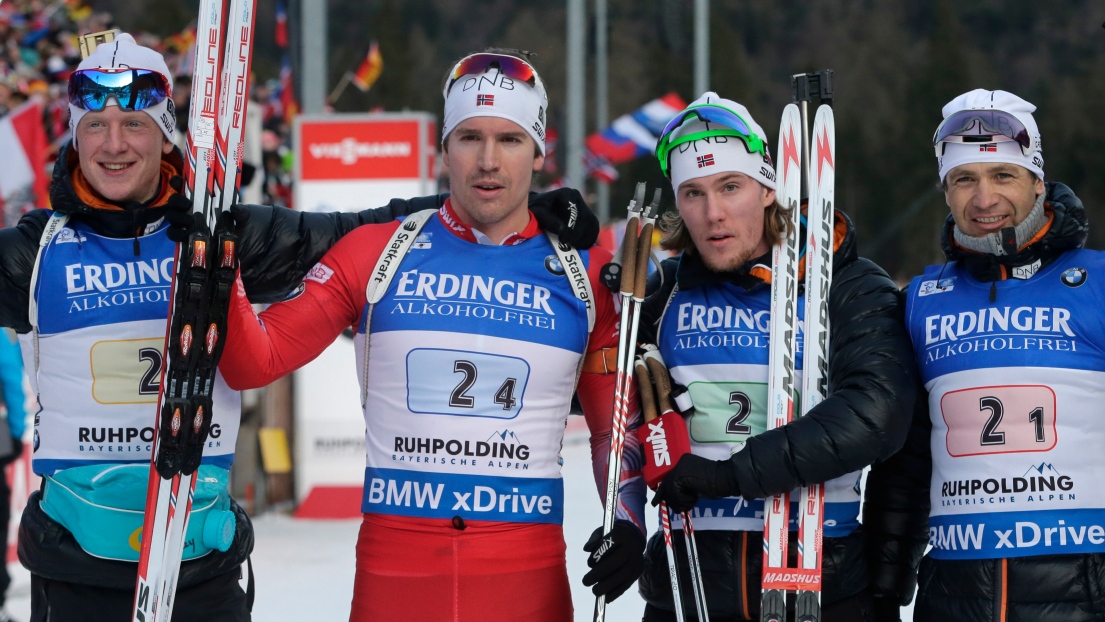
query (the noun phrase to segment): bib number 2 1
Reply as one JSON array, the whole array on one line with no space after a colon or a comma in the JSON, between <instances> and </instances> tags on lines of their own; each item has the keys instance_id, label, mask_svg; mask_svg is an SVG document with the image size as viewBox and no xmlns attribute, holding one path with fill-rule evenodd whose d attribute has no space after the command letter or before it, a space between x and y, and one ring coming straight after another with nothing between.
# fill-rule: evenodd
<instances>
[{"instance_id":1,"label":"bib number 2 1","mask_svg":"<svg viewBox=\"0 0 1105 622\"><path fill-rule=\"evenodd\" d=\"M1049 387L1041 385L1017 385L973 388L946 393L941 400L941 413L948 427L947 448L950 455L958 457L974 455L1048 451L1056 445L1056 405L1055 394Z\"/></svg>"}]
</instances>

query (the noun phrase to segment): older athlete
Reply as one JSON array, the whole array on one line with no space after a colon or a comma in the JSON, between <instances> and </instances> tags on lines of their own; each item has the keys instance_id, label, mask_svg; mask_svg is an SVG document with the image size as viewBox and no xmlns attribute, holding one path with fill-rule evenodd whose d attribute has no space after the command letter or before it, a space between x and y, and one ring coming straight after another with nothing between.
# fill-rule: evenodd
<instances>
[{"instance_id":1,"label":"older athlete","mask_svg":"<svg viewBox=\"0 0 1105 622\"><path fill-rule=\"evenodd\" d=\"M907 604L919 580L914 619L926 622L1084 622L1105 620L1105 498L1099 480L1105 466L1100 449L1105 430L1096 419L1105 375L1105 330L1100 311L1105 295L1100 275L1105 268L1105 254L1083 249L1088 231L1086 211L1071 189L1060 183L1044 181L1044 158L1033 105L1008 91L975 89L948 102L934 139L940 179L950 211L940 237L946 262L929 267L909 284L906 317L925 388L905 450L871 475L884 494L866 510L879 530L872 544L879 590L896 608L882 619L895 620L897 604ZM932 547L915 571L926 542Z\"/></svg>"}]
</instances>

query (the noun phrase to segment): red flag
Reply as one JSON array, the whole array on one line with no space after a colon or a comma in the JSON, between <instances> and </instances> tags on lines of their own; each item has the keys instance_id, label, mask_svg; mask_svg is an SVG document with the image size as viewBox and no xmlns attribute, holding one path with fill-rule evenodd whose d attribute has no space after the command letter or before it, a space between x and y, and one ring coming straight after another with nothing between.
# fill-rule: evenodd
<instances>
[{"instance_id":1,"label":"red flag","mask_svg":"<svg viewBox=\"0 0 1105 622\"><path fill-rule=\"evenodd\" d=\"M289 44L288 39L287 14L284 0L277 0L275 18L276 18L275 41L276 45L281 48L287 48Z\"/></svg>"},{"instance_id":2,"label":"red flag","mask_svg":"<svg viewBox=\"0 0 1105 622\"><path fill-rule=\"evenodd\" d=\"M367 92L379 77L383 69L383 60L377 42L373 41L370 46L370 49L365 58L360 65L354 72L351 78L352 83L363 92Z\"/></svg>"},{"instance_id":3,"label":"red flag","mask_svg":"<svg viewBox=\"0 0 1105 622\"><path fill-rule=\"evenodd\" d=\"M47 189L48 181L45 170L47 145L43 124L42 109L36 101L31 101L15 109L8 115L0 119L0 160L3 164L0 168L0 202L8 204L4 212L49 206Z\"/></svg>"}]
</instances>

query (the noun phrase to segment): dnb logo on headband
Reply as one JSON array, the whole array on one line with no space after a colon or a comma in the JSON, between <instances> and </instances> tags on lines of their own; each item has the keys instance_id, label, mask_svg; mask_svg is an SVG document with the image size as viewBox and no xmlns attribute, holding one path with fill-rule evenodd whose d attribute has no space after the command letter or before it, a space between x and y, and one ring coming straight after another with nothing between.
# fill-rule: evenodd
<instances>
[{"instance_id":1,"label":"dnb logo on headband","mask_svg":"<svg viewBox=\"0 0 1105 622\"><path fill-rule=\"evenodd\" d=\"M1087 279L1087 272L1084 268L1078 267L1070 268L1063 272L1060 278L1063 284L1073 288L1079 287L1085 283Z\"/></svg>"}]
</instances>

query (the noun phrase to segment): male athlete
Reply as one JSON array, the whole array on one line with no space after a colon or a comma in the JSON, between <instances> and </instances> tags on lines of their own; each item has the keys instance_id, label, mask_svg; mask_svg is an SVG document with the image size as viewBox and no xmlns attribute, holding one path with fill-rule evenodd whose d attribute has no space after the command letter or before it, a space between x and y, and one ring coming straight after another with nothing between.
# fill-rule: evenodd
<instances>
[{"instance_id":1,"label":"male athlete","mask_svg":"<svg viewBox=\"0 0 1105 622\"><path fill-rule=\"evenodd\" d=\"M606 471L614 377L606 372L607 353L616 346L616 311L611 294L599 286L598 272L610 256L597 249L582 253L544 233L526 206L531 177L544 164L547 99L542 81L527 60L501 53L479 53L462 58L446 76L442 148L453 194L440 209L393 224L363 226L342 239L309 273L299 296L273 306L256 318L244 295L236 298L228 325L228 344L220 367L232 388L261 386L311 361L345 328L354 325L367 448L363 510L351 620L415 619L569 621L572 615L562 530L563 498L559 456L566 418L576 385L591 431L596 479ZM641 541L643 492L638 451L627 447L618 516Z\"/></svg>"}]
</instances>

